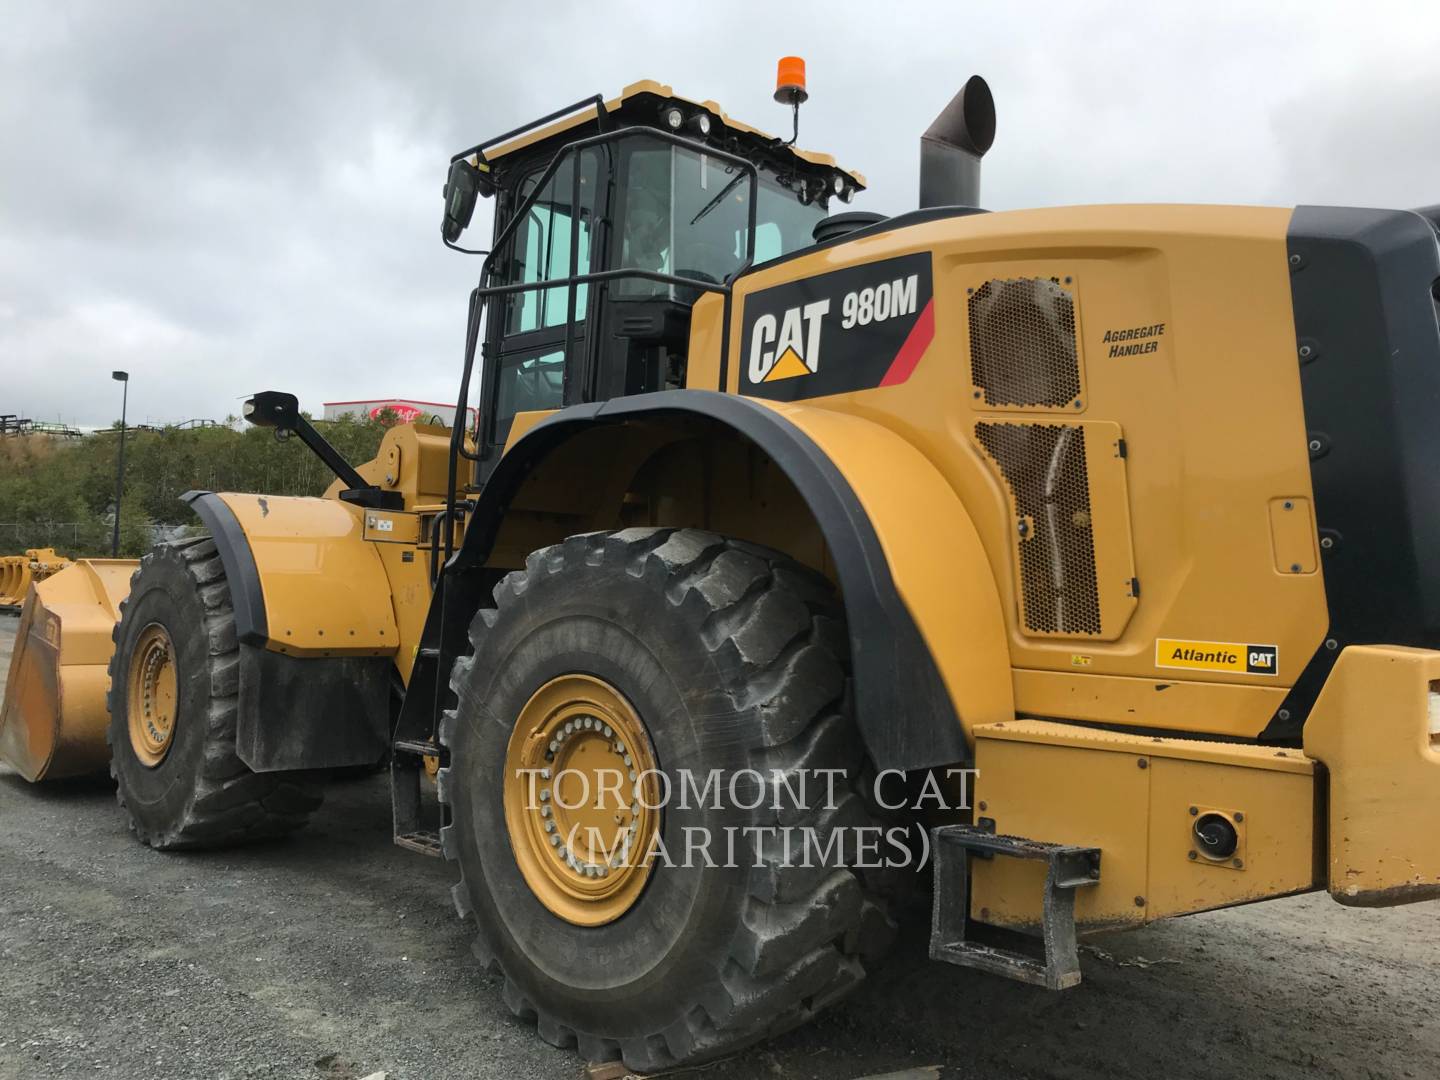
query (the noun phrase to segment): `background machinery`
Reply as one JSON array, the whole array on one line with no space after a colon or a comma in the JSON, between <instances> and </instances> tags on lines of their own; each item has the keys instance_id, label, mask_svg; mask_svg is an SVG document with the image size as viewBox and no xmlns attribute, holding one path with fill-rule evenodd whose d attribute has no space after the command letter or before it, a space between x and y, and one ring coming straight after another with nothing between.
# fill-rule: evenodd
<instances>
[{"instance_id":1,"label":"background machinery","mask_svg":"<svg viewBox=\"0 0 1440 1080\"><path fill-rule=\"evenodd\" d=\"M981 79L969 81L922 139L920 208L894 217L838 212L864 178L649 81L583 101L455 155L447 178L443 240L456 249L480 196L495 199L495 234L471 299L457 416L478 396L475 427L395 426L374 460L354 468L323 441L287 393L256 394L246 418L307 443L338 477L324 500L196 491L186 496L212 535L156 548L120 588L104 562L71 567L32 592L0 729L0 750L34 779L17 732L41 730L102 760L92 687L104 663L112 774L136 835L161 849L222 843L294 829L317 803L323 771L390 760L396 842L458 863L455 907L478 924L478 954L504 971L506 1004L552 1042L644 1071L716 1055L801 1022L860 981L892 936L894 878L855 854L799 862L773 841L787 827L828 842L895 826L934 861L932 956L1058 989L1077 983L1076 934L1320 888L1347 904L1384 905L1439 895L1440 581L1427 556L1437 546L1440 370L1440 211L1137 206L981 212L978 163L994 138L994 106ZM957 769L977 769L972 797L921 817L878 793L952 782ZM746 778L745 800L665 800L684 773ZM654 852L740 830L740 859L660 859ZM789 63L776 97L799 110L804 70ZM840 776L839 788L794 800L801 779Z\"/></svg>"},{"instance_id":2,"label":"background machinery","mask_svg":"<svg viewBox=\"0 0 1440 1080\"><path fill-rule=\"evenodd\" d=\"M22 555L0 556L0 607L17 607L22 605L32 583L41 581L70 565L71 560L57 554L52 548L28 549Z\"/></svg>"}]
</instances>

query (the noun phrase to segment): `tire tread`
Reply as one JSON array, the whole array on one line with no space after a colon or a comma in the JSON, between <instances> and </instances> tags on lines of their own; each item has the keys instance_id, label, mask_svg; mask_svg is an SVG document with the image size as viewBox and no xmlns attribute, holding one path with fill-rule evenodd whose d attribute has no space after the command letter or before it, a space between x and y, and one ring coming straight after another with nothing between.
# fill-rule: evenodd
<instances>
[{"instance_id":1,"label":"tire tread","mask_svg":"<svg viewBox=\"0 0 1440 1080\"><path fill-rule=\"evenodd\" d=\"M856 777L864 754L846 711L849 704L847 644L838 602L826 579L777 552L695 529L631 528L619 532L584 534L532 553L524 569L510 573L493 588L494 608L480 608L470 626L470 644L478 649L493 625L542 576L614 562L633 577L650 579L673 607L686 610L708 650L745 673L744 687L730 706L749 717L754 742L749 755L762 773L815 769L820 761L840 762ZM864 979L866 965L885 953L896 927L857 874L844 868L784 865L782 851L761 844L736 935L713 985L695 991L698 998L682 1019L644 1037L613 1038L574 1030L529 999L506 973L503 997L515 1017L535 1020L540 1036L553 1045L621 1057L632 1070L656 1071L730 1052L801 1024ZM873 820L860 796L846 791L836 807L799 814L819 832ZM467 656L457 661L449 685L459 695L471 676L473 661ZM453 891L457 909L465 919L474 911L463 878ZM456 714L452 708L441 723L440 738L448 747L455 732ZM445 854L454 861L459 846L450 844Z\"/></svg>"},{"instance_id":2,"label":"tire tread","mask_svg":"<svg viewBox=\"0 0 1440 1080\"><path fill-rule=\"evenodd\" d=\"M193 793L177 821L156 830L139 821L126 804L124 786L114 760L116 732L106 729L112 745L111 776L117 780L116 797L139 841L163 850L224 846L280 836L302 827L322 800L318 787L303 773L253 773L236 754L235 738L238 715L239 649L229 588L215 542L208 536L162 544L146 555L132 577L132 588L155 560L177 559L189 576L205 610L204 625L209 641L207 664L211 697L205 717L206 743ZM124 691L124 678L117 647L110 660L107 707L114 717L118 698ZM122 601L112 638L118 646L128 602Z\"/></svg>"}]
</instances>

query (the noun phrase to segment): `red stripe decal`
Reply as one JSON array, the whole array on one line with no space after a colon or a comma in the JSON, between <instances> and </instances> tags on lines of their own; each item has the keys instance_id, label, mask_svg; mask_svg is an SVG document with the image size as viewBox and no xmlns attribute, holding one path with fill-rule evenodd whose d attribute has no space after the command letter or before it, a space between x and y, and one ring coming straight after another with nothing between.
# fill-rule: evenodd
<instances>
[{"instance_id":1,"label":"red stripe decal","mask_svg":"<svg viewBox=\"0 0 1440 1080\"><path fill-rule=\"evenodd\" d=\"M914 326L879 384L882 387L902 384L909 378L934 337L934 301L932 297L921 311Z\"/></svg>"}]
</instances>

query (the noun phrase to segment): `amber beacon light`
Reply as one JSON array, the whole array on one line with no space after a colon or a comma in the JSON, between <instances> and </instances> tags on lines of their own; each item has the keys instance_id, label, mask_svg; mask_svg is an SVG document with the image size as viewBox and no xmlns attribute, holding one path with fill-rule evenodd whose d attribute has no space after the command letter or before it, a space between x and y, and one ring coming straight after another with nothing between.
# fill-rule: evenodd
<instances>
[{"instance_id":1,"label":"amber beacon light","mask_svg":"<svg viewBox=\"0 0 1440 1080\"><path fill-rule=\"evenodd\" d=\"M802 57L788 56L780 59L778 63L776 87L773 98L778 102L786 105L797 106L807 100L805 62Z\"/></svg>"}]
</instances>

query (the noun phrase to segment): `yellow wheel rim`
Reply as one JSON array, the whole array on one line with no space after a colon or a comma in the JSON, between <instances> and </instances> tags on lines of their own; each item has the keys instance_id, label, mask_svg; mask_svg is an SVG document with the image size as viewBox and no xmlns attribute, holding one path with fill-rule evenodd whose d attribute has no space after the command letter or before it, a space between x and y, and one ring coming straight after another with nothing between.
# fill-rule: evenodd
<instances>
[{"instance_id":1,"label":"yellow wheel rim","mask_svg":"<svg viewBox=\"0 0 1440 1080\"><path fill-rule=\"evenodd\" d=\"M161 625L153 623L143 629L132 655L127 680L128 730L133 752L144 765L154 768L164 760L173 740L178 697L174 650L168 632Z\"/></svg>"},{"instance_id":2,"label":"yellow wheel rim","mask_svg":"<svg viewBox=\"0 0 1440 1080\"><path fill-rule=\"evenodd\" d=\"M659 780L654 753L645 724L625 697L604 680L575 673L557 678L540 688L524 706L509 740L503 789L506 823L515 860L534 895L555 915L576 925L591 926L612 922L631 907L644 889L651 867L652 845L660 824Z\"/></svg>"}]
</instances>

